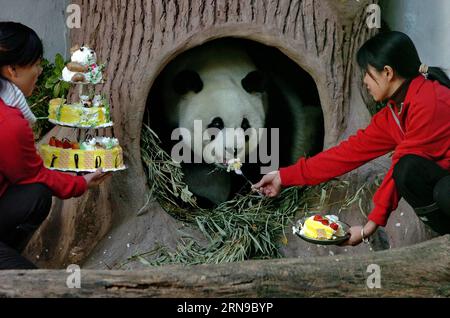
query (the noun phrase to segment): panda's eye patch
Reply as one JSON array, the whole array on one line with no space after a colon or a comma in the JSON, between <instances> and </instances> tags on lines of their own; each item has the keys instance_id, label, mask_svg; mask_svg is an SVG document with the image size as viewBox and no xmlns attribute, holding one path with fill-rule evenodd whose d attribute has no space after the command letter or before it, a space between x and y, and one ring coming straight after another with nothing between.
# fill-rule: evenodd
<instances>
[{"instance_id":1,"label":"panda's eye patch","mask_svg":"<svg viewBox=\"0 0 450 318\"><path fill-rule=\"evenodd\" d=\"M83 46L82 48L81 46L80 51L83 52L84 50Z\"/></svg>"},{"instance_id":2,"label":"panda's eye patch","mask_svg":"<svg viewBox=\"0 0 450 318\"><path fill-rule=\"evenodd\" d=\"M173 82L173 88L175 92L181 95L185 94L191 91L198 93L203 89L203 83L198 73L194 71L189 70L185 70L177 74Z\"/></svg>"},{"instance_id":3,"label":"panda's eye patch","mask_svg":"<svg viewBox=\"0 0 450 318\"><path fill-rule=\"evenodd\" d=\"M217 117L212 120L212 122L206 127L209 128L216 128L220 130L222 130L224 128L224 124L223 120L219 117Z\"/></svg>"},{"instance_id":4,"label":"panda's eye patch","mask_svg":"<svg viewBox=\"0 0 450 318\"><path fill-rule=\"evenodd\" d=\"M250 128L251 127L249 122L247 118L245 118L242 120L241 127L245 132L248 128Z\"/></svg>"},{"instance_id":5,"label":"panda's eye patch","mask_svg":"<svg viewBox=\"0 0 450 318\"><path fill-rule=\"evenodd\" d=\"M262 72L258 71L252 71L246 75L246 77L241 80L241 84L244 89L245 90L249 93L259 92L260 93L266 91L267 84L267 80L265 75Z\"/></svg>"}]
</instances>

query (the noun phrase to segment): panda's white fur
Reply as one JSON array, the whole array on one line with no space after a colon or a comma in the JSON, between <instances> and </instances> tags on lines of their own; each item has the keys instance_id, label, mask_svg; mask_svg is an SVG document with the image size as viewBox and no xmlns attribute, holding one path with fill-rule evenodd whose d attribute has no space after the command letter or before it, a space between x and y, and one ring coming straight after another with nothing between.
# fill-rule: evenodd
<instances>
[{"instance_id":1,"label":"panda's white fur","mask_svg":"<svg viewBox=\"0 0 450 318\"><path fill-rule=\"evenodd\" d=\"M235 128L235 136L225 138L224 130L220 131L213 141L208 140L203 142L203 149L214 147L216 152L214 157L209 150L199 154L198 148L193 147L193 141L186 137L182 139L194 150L195 156L203 156L204 162L222 162L231 158L239 157L244 162L245 154L254 151L258 142L245 142L244 133L241 125L245 117L248 121L251 127L257 130L264 126L267 107L267 95L263 92L247 92L240 82L251 72L257 70L246 52L238 46L227 43L211 43L191 50L185 53L168 66L164 76L164 100L166 116L173 127L183 127L188 129L191 135L194 131L194 120L202 120L204 129L215 117L222 118L225 128ZM204 87L197 93L191 91L181 95L174 92L173 87L174 78L183 70L195 71L200 77ZM251 135L249 140L255 140L256 136Z\"/></svg>"},{"instance_id":2,"label":"panda's white fur","mask_svg":"<svg viewBox=\"0 0 450 318\"><path fill-rule=\"evenodd\" d=\"M71 55L71 61L73 62L77 62L83 65L95 64L97 62L97 58L96 54L94 50L86 46L82 46Z\"/></svg>"}]
</instances>

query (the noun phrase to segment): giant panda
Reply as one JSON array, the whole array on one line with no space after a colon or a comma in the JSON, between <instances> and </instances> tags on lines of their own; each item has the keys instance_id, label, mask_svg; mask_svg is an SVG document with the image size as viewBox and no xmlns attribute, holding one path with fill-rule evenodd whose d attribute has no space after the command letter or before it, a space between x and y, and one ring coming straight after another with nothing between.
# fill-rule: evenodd
<instances>
[{"instance_id":1,"label":"giant panda","mask_svg":"<svg viewBox=\"0 0 450 318\"><path fill-rule=\"evenodd\" d=\"M276 151L279 160L278 165L284 166L294 163L300 156L311 155L321 150L321 141L323 137L323 125L320 105L308 106L303 105L302 98L313 89L298 78L298 74L291 63L285 63L282 54L273 50L266 50L235 39L220 39L200 46L185 52L173 60L163 71L154 86L157 93L148 107L152 110L152 105L160 105L158 113L153 109L151 126L155 127L169 154L181 144L188 146L190 154L183 154L201 163L182 163L185 181L191 190L202 203L218 204L229 199L248 185L243 177L217 169L213 163L219 163L231 158L239 158L244 162L243 169L245 175L254 183L261 178L261 163L248 163L248 158L258 150L261 134L256 135L256 142L250 142L252 134L242 139L243 131L254 132L261 128L277 128L280 134L275 149L269 149L271 157ZM174 129L183 127L190 136L194 131L194 120L202 120L204 133L209 127L215 128L218 133L203 141L201 147L195 147L193 140L182 134L173 141L172 134ZM235 139L220 133L227 128L235 128ZM213 147L218 151L213 155L201 151L209 146ZM272 143L271 136L266 136L270 148Z\"/></svg>"},{"instance_id":2,"label":"giant panda","mask_svg":"<svg viewBox=\"0 0 450 318\"><path fill-rule=\"evenodd\" d=\"M266 91L267 79L264 74L257 69L244 49L235 43L226 41L208 43L188 51L170 63L161 75L162 79L162 94L163 116L165 124L165 141L172 148L178 141L168 141L168 137L175 128L184 127L193 137L195 120L202 120L202 133L206 134L201 147L195 147L193 138L183 135L179 138L192 152L192 159L196 163L183 163L182 166L186 182L193 193L215 204L226 201L232 194L234 188L243 186L244 178L217 168L216 163L223 163L232 158L239 158L244 162L243 169L250 167L246 162L250 153L255 152L261 135L257 133L259 128L264 128L268 104ZM226 128L234 128L234 135L226 134ZM215 151L202 151L213 147Z\"/></svg>"}]
</instances>

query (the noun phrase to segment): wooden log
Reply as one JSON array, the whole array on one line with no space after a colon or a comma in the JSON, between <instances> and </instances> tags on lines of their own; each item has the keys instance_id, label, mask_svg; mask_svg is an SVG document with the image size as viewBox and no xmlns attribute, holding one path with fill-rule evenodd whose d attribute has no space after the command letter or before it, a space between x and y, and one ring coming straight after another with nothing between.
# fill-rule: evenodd
<instances>
[{"instance_id":1,"label":"wooden log","mask_svg":"<svg viewBox=\"0 0 450 318\"><path fill-rule=\"evenodd\" d=\"M158 267L137 271L115 271L81 270L81 288L68 288L66 282L69 274L61 270L35 270L29 271L17 270L0 272L0 297L185 297L415 297L450 297L450 234L413 246L355 256L335 256L299 259L297 258L251 261L214 265L201 265L189 266L173 265ZM374 278L377 273L373 270L377 265L379 269L379 281Z\"/></svg>"}]
</instances>

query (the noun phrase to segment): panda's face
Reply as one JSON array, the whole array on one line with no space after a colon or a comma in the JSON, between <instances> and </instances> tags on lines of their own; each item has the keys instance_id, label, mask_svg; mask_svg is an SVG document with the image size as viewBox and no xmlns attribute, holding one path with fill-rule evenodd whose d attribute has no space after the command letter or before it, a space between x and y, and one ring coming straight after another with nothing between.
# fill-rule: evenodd
<instances>
[{"instance_id":1,"label":"panda's face","mask_svg":"<svg viewBox=\"0 0 450 318\"><path fill-rule=\"evenodd\" d=\"M95 64L97 60L97 58L96 54L94 50L88 47L84 46L83 46L77 50L72 54L71 59L72 62L76 62L85 65Z\"/></svg>"},{"instance_id":2,"label":"panda's face","mask_svg":"<svg viewBox=\"0 0 450 318\"><path fill-rule=\"evenodd\" d=\"M194 128L194 121L201 121L202 141L202 149L194 146L194 140L188 136L183 136L183 140L188 144L197 156L202 156L207 163L228 161L233 158L240 158L243 162L246 155L255 150L259 141L258 129L264 127L266 102L265 85L265 79L263 74L258 71L245 72L241 74L227 74L227 72L219 72L205 73L200 76L196 71L184 70L176 76L173 84L174 92L180 96L179 107L179 127L187 128L192 138L194 132L200 130Z\"/></svg>"}]
</instances>

